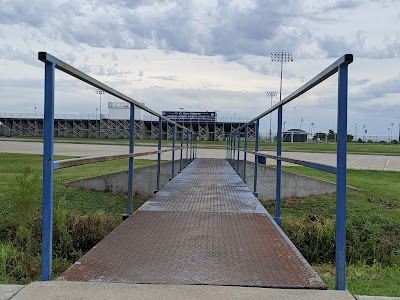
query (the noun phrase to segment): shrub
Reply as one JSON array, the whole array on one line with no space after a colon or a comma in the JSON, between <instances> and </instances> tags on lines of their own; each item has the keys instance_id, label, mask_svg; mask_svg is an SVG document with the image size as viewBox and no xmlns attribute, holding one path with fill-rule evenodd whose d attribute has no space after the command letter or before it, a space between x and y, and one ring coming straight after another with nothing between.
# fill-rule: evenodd
<instances>
[{"instance_id":1,"label":"shrub","mask_svg":"<svg viewBox=\"0 0 400 300\"><path fill-rule=\"evenodd\" d=\"M354 263L362 262L371 265L377 261L383 265L389 265L400 264L400 226L397 224L390 224L381 214L375 214L371 216L354 216L348 220L347 229L347 262ZM312 264L331 263L335 263L335 224L333 220L325 220L313 222L306 220L301 221L297 220L289 221L284 222L282 228L306 259Z\"/></svg>"}]
</instances>

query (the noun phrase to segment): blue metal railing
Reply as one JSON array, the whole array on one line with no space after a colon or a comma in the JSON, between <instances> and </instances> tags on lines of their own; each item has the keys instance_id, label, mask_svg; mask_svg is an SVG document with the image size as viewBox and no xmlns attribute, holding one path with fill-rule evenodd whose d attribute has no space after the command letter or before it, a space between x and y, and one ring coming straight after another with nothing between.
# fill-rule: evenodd
<instances>
[{"instance_id":1,"label":"blue metal railing","mask_svg":"<svg viewBox=\"0 0 400 300\"><path fill-rule=\"evenodd\" d=\"M43 205L42 232L42 270L41 279L44 281L50 280L52 273L52 250L53 216L53 193L54 171L59 169L92 163L121 159L128 159L128 183L127 216L132 214L133 188L133 180L134 158L147 155L157 154L157 192L160 186L161 153L172 151L171 172L173 178L175 174L175 151L180 150L180 171L182 171L183 149L186 149L186 154L185 167L195 158L193 139L197 139L196 133L181 125L159 114L131 98L117 91L53 56L45 52L39 52L38 59L45 63L44 122L43 182ZM56 161L54 161L54 104L55 82L55 68L68 74L124 101L130 103L130 112L129 153L125 154L78 158ZM136 106L158 118L159 134L157 151L136 153L134 151L134 112ZM162 144L163 122L173 124L173 128L172 149L162 150ZM175 134L178 128L180 128L180 147L175 148ZM186 147L182 143L186 136ZM190 148L191 157L188 157L188 152Z\"/></svg>"},{"instance_id":2,"label":"blue metal railing","mask_svg":"<svg viewBox=\"0 0 400 300\"><path fill-rule=\"evenodd\" d=\"M341 290L346 290L346 168L347 146L347 105L348 83L348 65L353 62L353 54L346 54L340 58L316 76L294 92L249 122L239 127L227 137L227 158L234 167L237 159L236 165L238 166L240 157L238 153L237 157L231 153L242 151L239 140L244 128L244 163L243 180L246 181L245 172L247 158L246 153L254 154L255 161L254 168L254 194L258 196L257 189L258 157L262 157L276 159L276 191L275 220L278 225L282 224L281 211L281 165L282 161L300 165L331 173L336 174L336 285L336 289ZM338 90L337 139L337 162L336 166L332 166L308 161L297 160L285 157L282 157L282 114L283 106L290 102L335 74L338 73ZM276 155L270 155L259 152L259 120L276 110L278 110L277 133L277 144ZM248 126L255 123L256 128L255 145L255 150L251 151L247 150L247 132ZM236 141L236 135L238 138L238 142L232 144L232 140Z\"/></svg>"}]
</instances>

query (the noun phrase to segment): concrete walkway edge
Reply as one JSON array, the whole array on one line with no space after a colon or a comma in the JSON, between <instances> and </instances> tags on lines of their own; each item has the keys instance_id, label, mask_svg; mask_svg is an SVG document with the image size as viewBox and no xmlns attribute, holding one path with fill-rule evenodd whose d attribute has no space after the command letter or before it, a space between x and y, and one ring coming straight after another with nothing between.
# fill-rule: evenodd
<instances>
[{"instance_id":1,"label":"concrete walkway edge","mask_svg":"<svg viewBox=\"0 0 400 300\"><path fill-rule=\"evenodd\" d=\"M266 299L273 299L288 300L292 299L301 300L354 300L354 298L349 292L330 290L283 289L224 286L196 285L175 285L145 284L106 283L84 282L49 281L51 282L35 282L30 284L19 292L12 300L43 300L47 299L58 300L73 300L77 299L81 300L108 299L118 300L127 299L136 299L151 300L155 299L164 300L188 300L192 299L201 300L237 300L247 299L251 300Z\"/></svg>"},{"instance_id":2,"label":"concrete walkway edge","mask_svg":"<svg viewBox=\"0 0 400 300\"><path fill-rule=\"evenodd\" d=\"M0 300L9 300L23 288L26 287L23 285L16 285L4 284L0 284Z\"/></svg>"},{"instance_id":3,"label":"concrete walkway edge","mask_svg":"<svg viewBox=\"0 0 400 300\"><path fill-rule=\"evenodd\" d=\"M113 299L117 300L128 299L156 299L167 300L194 299L199 300L203 299L207 300L242 299L256 300L261 299L280 299L311 300L315 299L338 300L400 300L400 297L366 296L355 296L355 298L348 292L329 290L276 289L244 287L222 286L190 285L166 285L102 283L69 282L61 281L52 281L48 282L34 282L26 286L20 285L10 285L0 284L0 300L40 300L45 299L64 300L72 300Z\"/></svg>"}]
</instances>

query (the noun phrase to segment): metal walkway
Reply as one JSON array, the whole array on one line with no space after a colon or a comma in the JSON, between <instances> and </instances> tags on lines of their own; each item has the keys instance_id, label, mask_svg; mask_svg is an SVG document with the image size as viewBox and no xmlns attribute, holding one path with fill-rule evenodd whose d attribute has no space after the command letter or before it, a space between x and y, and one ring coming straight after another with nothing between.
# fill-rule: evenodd
<instances>
[{"instance_id":1,"label":"metal walkway","mask_svg":"<svg viewBox=\"0 0 400 300\"><path fill-rule=\"evenodd\" d=\"M222 159L196 159L138 210L65 272L61 276L59 280L100 282L171 284L190 284L298 288L326 289L327 287L288 239L226 160Z\"/></svg>"}]
</instances>

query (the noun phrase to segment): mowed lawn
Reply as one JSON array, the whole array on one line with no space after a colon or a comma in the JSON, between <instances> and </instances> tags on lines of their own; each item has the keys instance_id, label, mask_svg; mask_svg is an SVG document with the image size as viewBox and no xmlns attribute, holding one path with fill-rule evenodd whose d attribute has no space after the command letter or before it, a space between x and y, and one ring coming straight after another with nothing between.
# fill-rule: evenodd
<instances>
[{"instance_id":1,"label":"mowed lawn","mask_svg":"<svg viewBox=\"0 0 400 300\"><path fill-rule=\"evenodd\" d=\"M368 143L358 143L352 142L347 144L348 153L373 154L396 155L400 155L400 144ZM332 153L336 152L337 143L333 143L283 143L283 151L321 152L325 152ZM86 138L56 138L55 142L66 143L99 144L129 145L129 140L125 139L108 139ZM226 148L226 141L198 141L196 146L207 148ZM272 151L276 149L276 143L261 141L259 145L260 150L267 150ZM157 140L141 140L138 139L134 141L136 145L157 146ZM20 137L15 140L28 141L41 141L44 139L40 137ZM254 149L255 141L249 141L247 145L248 150ZM171 146L171 140L162 140L162 146ZM243 150L244 144L243 137L241 143L241 147ZM0 139L7 140L5 137Z\"/></svg>"},{"instance_id":2,"label":"mowed lawn","mask_svg":"<svg viewBox=\"0 0 400 300\"><path fill-rule=\"evenodd\" d=\"M362 226L356 230L366 230L365 236L375 230L374 236L381 234L394 250L399 254L400 226L400 172L360 170L348 170L348 184L360 191L348 194L347 205L349 224L360 221ZM114 217L126 211L126 195L65 188L65 182L71 180L106 174L127 169L127 159L58 170L55 173L55 207L62 205L68 210L77 211L81 214L92 214L97 211ZM40 209L42 155L14 154L0 153L0 175L2 179L0 183L0 225L5 226L19 218L13 202L13 196L16 190L21 188L21 182L18 178L29 168L28 176L31 178L36 173L38 177L36 195L26 195L37 202L31 203ZM367 259L350 263L348 270L348 289L355 294L396 296L400 295L400 266L387 260L380 262L380 258L374 259L373 254L365 253ZM284 223L283 230L294 229L292 225L306 228L330 228L335 220L335 194L300 198L292 198L283 200L282 215ZM328 284L330 288L334 288L334 264L330 262L311 262L313 266ZM334 181L334 175L302 167L284 167L286 170L329 181ZM0 281L7 283L24 283L29 282L29 278L15 280L9 277L0 277ZM359 245L349 244L353 252L362 251L371 246L361 241ZM135 167L147 166L155 163L155 161L135 160ZM307 244L307 235L303 237L297 237L299 241L298 248L307 250L302 243ZM64 263L55 261L60 273L67 267L70 261ZM263 202L273 216L274 210L274 201ZM146 199L135 199L134 208L139 207ZM330 242L334 237L325 236L323 232L319 239L327 238ZM2 240L4 247L8 247L12 240L6 241ZM318 221L310 222L309 217L311 213ZM31 258L40 262L40 256ZM335 244L328 244L330 250ZM60 159L67 157L56 157Z\"/></svg>"},{"instance_id":3,"label":"mowed lawn","mask_svg":"<svg viewBox=\"0 0 400 300\"><path fill-rule=\"evenodd\" d=\"M128 164L127 158L122 160L117 160L63 169L55 171L54 182L54 192L55 206L61 197L66 200L67 205L69 209L75 209L83 213L96 211L97 210L109 213L124 213L126 209L126 196L122 194L107 193L77 189L71 189L64 186L67 181L102 175L120 171L127 170ZM38 175L40 181L38 187L41 194L42 159L42 155L0 153L0 175L2 179L0 182L0 218L6 218L10 217L14 214L12 202L12 198L14 191L18 188L18 184L15 179L22 174L29 168L29 174L34 175ZM155 164L155 161L139 159L135 161L135 168L143 167ZM55 160L71 158L72 157L60 156L56 156Z\"/></svg>"}]
</instances>

